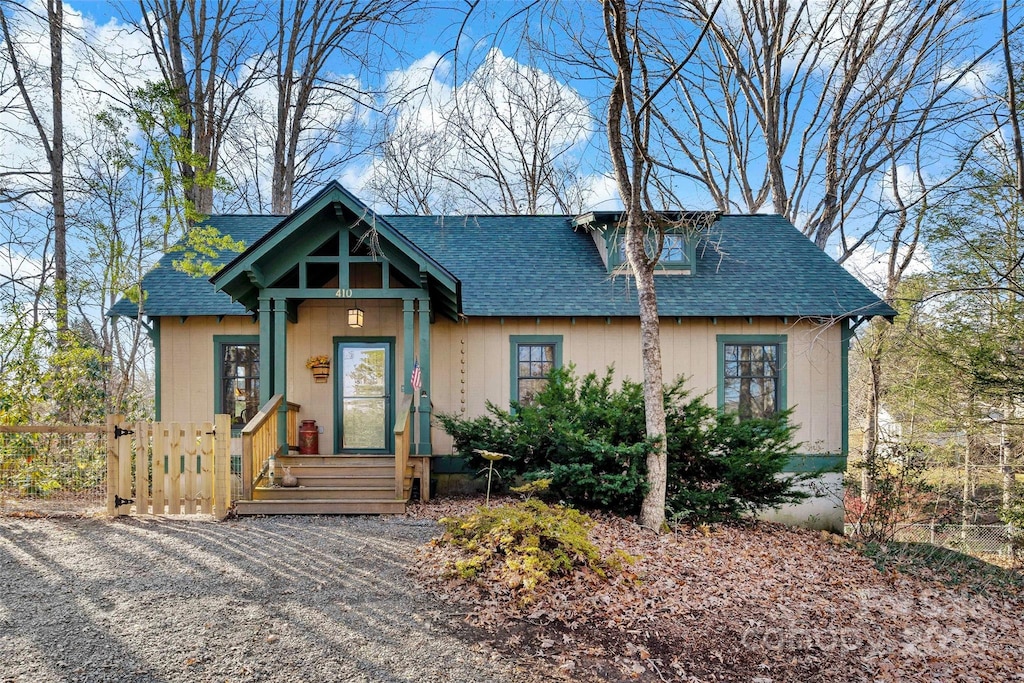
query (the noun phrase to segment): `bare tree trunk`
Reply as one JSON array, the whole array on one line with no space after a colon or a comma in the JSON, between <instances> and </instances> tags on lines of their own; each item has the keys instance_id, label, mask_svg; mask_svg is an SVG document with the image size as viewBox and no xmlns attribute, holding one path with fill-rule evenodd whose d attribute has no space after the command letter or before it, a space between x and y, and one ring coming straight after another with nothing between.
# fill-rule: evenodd
<instances>
[{"instance_id":1,"label":"bare tree trunk","mask_svg":"<svg viewBox=\"0 0 1024 683\"><path fill-rule=\"evenodd\" d=\"M138 0L141 26L148 37L153 55L178 107L186 117L180 136L190 142L189 153L176 158L186 201L195 214L207 215L213 211L214 179L219 166L222 144L242 98L254 83L261 69L259 52L247 50L263 10L261 6L226 0L199 2L192 0Z\"/></svg>"},{"instance_id":2,"label":"bare tree trunk","mask_svg":"<svg viewBox=\"0 0 1024 683\"><path fill-rule=\"evenodd\" d=\"M643 208L646 156L643 145L645 133L643 112L636 112L637 95L633 86L633 46L629 39L629 17L625 0L604 0L605 30L610 52L617 70L615 81L609 99L607 132L611 159L620 193L625 206L626 254L636 282L639 308L646 434L657 441L647 459L648 490L642 503L640 524L658 531L664 526L667 478L666 423L663 392L663 372L660 342L660 327L654 278L655 259L647 257L645 239L648 227ZM628 142L623 137L623 122L628 126L630 138ZM628 162L626 157L627 149L631 154Z\"/></svg>"},{"instance_id":3,"label":"bare tree trunk","mask_svg":"<svg viewBox=\"0 0 1024 683\"><path fill-rule=\"evenodd\" d=\"M47 0L47 11L50 35L50 66L52 105L52 143L49 155L54 228L54 283L56 303L56 320L59 339L68 329L67 245L67 234L65 200L64 164L63 101L62 95L63 63L62 39L63 35L63 9L62 0Z\"/></svg>"},{"instance_id":4,"label":"bare tree trunk","mask_svg":"<svg viewBox=\"0 0 1024 683\"><path fill-rule=\"evenodd\" d=\"M881 338L887 331L882 327L888 324L882 320L874 320L872 325L877 341L868 352L869 375L867 412L862 452L865 464L861 474L861 500L865 503L869 502L874 488L874 480L879 438L878 429L878 419L881 406L882 365Z\"/></svg>"},{"instance_id":5,"label":"bare tree trunk","mask_svg":"<svg viewBox=\"0 0 1024 683\"><path fill-rule=\"evenodd\" d=\"M1012 445L1008 439L1006 422L1013 414L1013 406L1006 404L1001 408L1002 416L1000 420L1000 467L1002 478L1002 506L1007 509L1011 504L1015 480L1015 476L1012 466Z\"/></svg>"},{"instance_id":6,"label":"bare tree trunk","mask_svg":"<svg viewBox=\"0 0 1024 683\"><path fill-rule=\"evenodd\" d=\"M56 310L55 318L59 339L68 328L66 214L65 206L62 89L63 63L62 57L63 19L63 9L62 0L47 0L47 16L49 24L52 125L52 133L47 131L41 119L28 89L4 8L4 3L0 3L0 28L15 84L38 136L48 163L50 179L50 198L53 210L54 257L53 261Z\"/></svg>"},{"instance_id":7,"label":"bare tree trunk","mask_svg":"<svg viewBox=\"0 0 1024 683\"><path fill-rule=\"evenodd\" d=\"M1016 96L1016 84L1012 57L1010 47L1009 12L1008 0L1003 0L1002 7L1002 39L1003 55L1007 78L1008 115L1010 120L1012 135L1013 162L1016 176L1016 188L1020 201L1024 202L1024 140L1023 142Z\"/></svg>"}]
</instances>

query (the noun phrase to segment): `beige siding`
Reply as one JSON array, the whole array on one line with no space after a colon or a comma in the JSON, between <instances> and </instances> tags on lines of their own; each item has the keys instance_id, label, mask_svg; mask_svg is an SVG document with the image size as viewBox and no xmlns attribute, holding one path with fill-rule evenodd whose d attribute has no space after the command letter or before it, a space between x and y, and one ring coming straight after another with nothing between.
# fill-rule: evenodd
<instances>
[{"instance_id":1,"label":"beige siding","mask_svg":"<svg viewBox=\"0 0 1024 683\"><path fill-rule=\"evenodd\" d=\"M402 304L400 300L374 300L343 301L309 300L300 305L296 324L288 323L286 333L288 339L287 360L287 399L300 405L300 419L315 419L324 430L320 437L320 453L334 452L334 391L336 369L332 360L330 380L326 383L315 383L310 370L304 366L311 355L326 355L333 358L335 337L369 338L394 338L395 377L399 387L395 394L400 393L401 379L404 375L403 359ZM347 322L347 311L353 304L364 310L364 327L360 329L349 328Z\"/></svg>"},{"instance_id":2,"label":"beige siding","mask_svg":"<svg viewBox=\"0 0 1024 683\"><path fill-rule=\"evenodd\" d=\"M563 363L574 363L580 373L603 370L613 364L618 378L641 379L641 365L638 321L626 319L583 318L567 319L476 318L460 324L441 320L433 327L434 348L466 348L465 354L446 353L433 355L434 378L466 376L465 395L460 387L435 383L433 394L435 409L444 412L464 411L468 417L484 413L487 399L506 407L510 396L511 337L521 335L557 335L563 338ZM838 453L841 449L840 328L804 321L787 323L777 318L754 319L749 323L743 319L682 319L666 318L661 325L665 379L684 375L694 394L709 392L708 400L713 406L717 400L717 335L785 335L787 339L787 400L800 427L797 437L804 453ZM433 434L434 453L450 453L452 441L436 427Z\"/></svg>"},{"instance_id":3,"label":"beige siding","mask_svg":"<svg viewBox=\"0 0 1024 683\"><path fill-rule=\"evenodd\" d=\"M580 372L601 371L614 364L618 377L641 378L638 321L626 319L582 318L537 319L533 318L476 318L458 323L438 317L431 329L431 394L435 411L460 412L468 416L483 414L487 399L506 407L510 396L510 337L518 335L557 335L563 338L563 362L575 364ZM808 453L840 453L841 446L840 326L827 327L808 321L784 322L778 318L745 319L681 319L665 318L662 325L662 344L666 379L684 375L695 393L709 392L708 401L716 403L717 335L787 335L787 405L794 407L801 450ZM354 302L308 301L300 306L297 324L288 323L288 399L301 405L300 419L315 419L322 427L321 452L328 452L334 445L334 366L330 382L317 385L305 365L307 357L318 354L333 355L333 337L386 337L395 339L396 398L408 370L404 365L401 300L364 300L356 302L365 312L365 327L358 331L347 327L346 310ZM258 335L258 325L249 317L193 317L183 321L168 317L161 322L162 420L169 421L207 420L214 411L214 335ZM451 440L436 427L433 432L435 454L450 453Z\"/></svg>"},{"instance_id":4,"label":"beige siding","mask_svg":"<svg viewBox=\"0 0 1024 683\"><path fill-rule=\"evenodd\" d=\"M160 327L161 347L161 422L178 421L182 422L211 420L214 413L214 392L215 378L213 337L221 335L258 335L258 325L254 324L251 317L243 316L225 317L218 322L218 318L210 316L198 316L184 319L170 317L161 319Z\"/></svg>"}]
</instances>

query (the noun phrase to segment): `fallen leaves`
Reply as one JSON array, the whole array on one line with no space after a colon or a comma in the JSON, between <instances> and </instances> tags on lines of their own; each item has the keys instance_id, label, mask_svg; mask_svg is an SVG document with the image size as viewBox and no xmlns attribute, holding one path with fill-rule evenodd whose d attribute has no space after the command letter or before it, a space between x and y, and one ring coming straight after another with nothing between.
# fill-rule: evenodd
<instances>
[{"instance_id":1,"label":"fallen leaves","mask_svg":"<svg viewBox=\"0 0 1024 683\"><path fill-rule=\"evenodd\" d=\"M933 580L877 570L873 564L835 535L764 524L748 527L706 527L658 536L620 518L598 515L591 537L605 554L619 549L637 558L627 569L604 580L583 571L545 585L529 608L516 603L509 588L500 582L466 581L440 576L439 569L459 551L431 544L423 549L416 571L423 583L469 610L466 620L498 636L494 645L549 661L572 678L651 680L879 680L1018 681L1024 668L1024 602L1018 594L977 595L948 587ZM418 506L414 515L436 517L468 511L480 501L446 501L438 506Z\"/></svg>"}]
</instances>

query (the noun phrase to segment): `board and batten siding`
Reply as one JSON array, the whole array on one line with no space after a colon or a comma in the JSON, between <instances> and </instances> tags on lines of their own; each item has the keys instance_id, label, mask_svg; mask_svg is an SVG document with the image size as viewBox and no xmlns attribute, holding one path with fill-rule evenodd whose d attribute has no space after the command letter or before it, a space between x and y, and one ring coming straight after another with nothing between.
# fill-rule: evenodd
<instances>
[{"instance_id":1,"label":"board and batten siding","mask_svg":"<svg viewBox=\"0 0 1024 683\"><path fill-rule=\"evenodd\" d=\"M213 316L196 316L183 319L176 317L161 318L160 328L160 347L161 403L160 420L164 422L200 422L212 420L215 412L214 391L217 371L214 366L214 336L259 336L259 327L249 316L226 316L220 319Z\"/></svg>"},{"instance_id":2,"label":"board and batten siding","mask_svg":"<svg viewBox=\"0 0 1024 683\"><path fill-rule=\"evenodd\" d=\"M638 320L623 318L576 318L574 322L571 318L473 318L460 323L440 319L432 328L432 395L435 411L451 413L462 411L470 418L484 413L487 399L505 408L511 395L511 337L525 335L562 337L562 364L574 363L580 375L593 371L602 374L608 366L614 365L616 378L642 379ZM802 453L838 454L842 451L841 325L826 326L812 321L785 321L775 318L731 319L683 318L663 318L661 328L664 375L666 382L682 374L693 395L706 394L709 405L717 405L718 335L769 336L785 335L787 343L787 406L794 408L793 421L800 426L796 436ZM434 454L451 454L451 439L435 426L432 436Z\"/></svg>"},{"instance_id":3,"label":"board and batten siding","mask_svg":"<svg viewBox=\"0 0 1024 683\"><path fill-rule=\"evenodd\" d=\"M431 395L435 412L460 413L470 417L484 414L486 400L507 407L510 396L511 337L523 335L561 336L563 364L574 363L581 374L614 365L617 378L641 379L639 321L625 318L472 318L459 323L438 317L431 327ZM787 342L787 405L794 408L793 420L800 426L796 437L802 453L839 454L842 448L841 327L802 320L786 322L777 318L729 319L663 319L661 329L665 380L684 375L693 395L708 393L707 402L717 403L718 335L770 336L785 335ZM404 363L401 300L308 301L299 306L298 323L287 323L287 400L300 404L300 419L315 419L322 428L321 451L327 454L334 444L334 389L336 367L332 364L330 382L317 385L304 363L312 355L334 355L334 337L395 338L395 395L400 394L408 371ZM166 317L161 324L162 421L205 421L214 412L214 336L259 334L258 324L248 316L197 316L184 319ZM434 454L451 454L451 439L435 426L432 432ZM347 327L346 309L355 303L366 312L362 330Z\"/></svg>"},{"instance_id":4,"label":"board and batten siding","mask_svg":"<svg viewBox=\"0 0 1024 683\"><path fill-rule=\"evenodd\" d=\"M403 364L402 301L398 300L347 300L343 302L310 300L299 306L297 323L286 323L287 349L287 399L300 405L299 420L314 419L325 430L320 436L321 453L330 453L334 443L334 403L333 390L335 385L334 338L349 337L357 339L386 337L395 339L395 378L400 385L405 371ZM161 371L162 381L161 416L162 421L212 420L216 377L214 337L240 335L259 336L259 325L249 316L196 316L187 318L164 318L161 323ZM332 358L331 377L327 383L315 383L311 371L304 365L310 356L323 354ZM347 309L357 304L365 312L363 329L354 329L347 326ZM261 374L266 377L273 369L261 364Z\"/></svg>"},{"instance_id":5,"label":"board and batten siding","mask_svg":"<svg viewBox=\"0 0 1024 683\"><path fill-rule=\"evenodd\" d=\"M360 339L393 339L395 344L393 356L395 365L394 374L396 386L391 389L396 403L402 391L402 382L405 375L401 300L372 299L368 300L348 300L341 302L325 300L308 300L299 306L297 323L287 325L287 399L300 405L299 420L315 419L323 431L319 439L321 453L332 453L335 444L334 391L337 370L336 361L332 360L330 380L325 383L315 383L311 371L304 366L309 357L324 354L334 359L334 338L341 337ZM347 310L355 305L364 311L364 326L358 330L347 325Z\"/></svg>"}]
</instances>

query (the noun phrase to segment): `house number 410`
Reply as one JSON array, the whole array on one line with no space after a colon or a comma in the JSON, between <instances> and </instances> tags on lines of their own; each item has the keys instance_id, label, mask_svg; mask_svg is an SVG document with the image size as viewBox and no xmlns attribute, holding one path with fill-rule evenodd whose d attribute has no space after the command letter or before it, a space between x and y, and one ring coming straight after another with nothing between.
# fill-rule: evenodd
<instances>
[{"instance_id":1,"label":"house number 410","mask_svg":"<svg viewBox=\"0 0 1024 683\"><path fill-rule=\"evenodd\" d=\"M351 298L353 295L352 289L338 289L336 292L336 298Z\"/></svg>"}]
</instances>

